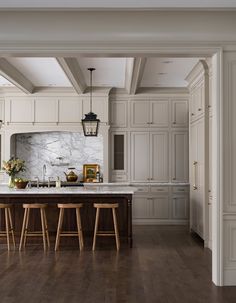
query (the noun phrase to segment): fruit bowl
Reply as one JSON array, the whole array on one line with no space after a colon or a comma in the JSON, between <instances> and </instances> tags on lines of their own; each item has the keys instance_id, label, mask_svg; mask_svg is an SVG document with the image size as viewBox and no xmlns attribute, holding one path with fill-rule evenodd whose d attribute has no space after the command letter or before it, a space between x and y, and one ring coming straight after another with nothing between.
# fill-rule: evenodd
<instances>
[{"instance_id":1,"label":"fruit bowl","mask_svg":"<svg viewBox=\"0 0 236 303\"><path fill-rule=\"evenodd\" d=\"M15 188L20 189L25 189L28 183L28 181L16 181L14 182L15 184Z\"/></svg>"}]
</instances>

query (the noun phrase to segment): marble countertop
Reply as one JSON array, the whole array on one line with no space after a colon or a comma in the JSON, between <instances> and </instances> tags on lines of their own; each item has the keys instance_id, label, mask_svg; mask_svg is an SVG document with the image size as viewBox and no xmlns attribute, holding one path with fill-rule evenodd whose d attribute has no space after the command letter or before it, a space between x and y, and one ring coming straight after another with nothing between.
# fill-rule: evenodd
<instances>
[{"instance_id":1,"label":"marble countertop","mask_svg":"<svg viewBox=\"0 0 236 303\"><path fill-rule=\"evenodd\" d=\"M64 195L69 194L133 194L137 190L133 187L127 186L110 186L112 185L106 186L95 186L73 187L65 187L57 188L53 187L49 188L43 187L45 188L32 188L20 189L10 188L6 185L0 185L0 197L2 193L4 195L8 194L12 195L17 194L15 195L24 194L35 194L45 195L52 194L60 194Z\"/></svg>"}]
</instances>

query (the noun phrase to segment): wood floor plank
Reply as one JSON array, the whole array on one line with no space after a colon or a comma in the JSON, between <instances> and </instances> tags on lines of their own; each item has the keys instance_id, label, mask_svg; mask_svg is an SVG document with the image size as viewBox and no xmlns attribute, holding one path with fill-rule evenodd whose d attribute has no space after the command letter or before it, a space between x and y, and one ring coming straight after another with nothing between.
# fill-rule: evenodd
<instances>
[{"instance_id":1,"label":"wood floor plank","mask_svg":"<svg viewBox=\"0 0 236 303\"><path fill-rule=\"evenodd\" d=\"M134 242L131 250L126 243L121 243L121 249L117 253L114 239L98 239L95 253L91 251L92 239L86 239L84 251L79 252L77 241L62 240L60 251L55 253L52 248L48 253L43 251L41 243L28 245L24 252L7 252L5 244L0 244L0 303L23 303L27 302L38 303L111 303L192 303L236 303L236 287L215 287L211 281L211 253L208 249L204 249L202 244L198 237L189 234L187 228L182 226L135 226L134 231Z\"/></svg>"}]
</instances>

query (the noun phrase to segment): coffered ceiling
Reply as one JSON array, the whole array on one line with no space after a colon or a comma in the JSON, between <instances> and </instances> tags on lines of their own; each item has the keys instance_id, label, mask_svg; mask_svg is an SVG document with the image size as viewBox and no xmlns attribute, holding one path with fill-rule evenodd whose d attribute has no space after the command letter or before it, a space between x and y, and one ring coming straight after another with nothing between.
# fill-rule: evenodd
<instances>
[{"instance_id":1,"label":"coffered ceiling","mask_svg":"<svg viewBox=\"0 0 236 303\"><path fill-rule=\"evenodd\" d=\"M84 93L89 85L89 72L87 68L92 67L96 68L93 74L93 86L98 87L115 88L122 89L128 93L133 94L137 93L138 89L147 88L186 87L187 85L185 78L199 60L198 58L148 57L150 58L140 57L132 57L128 58L120 57L89 57L67 58L43 58L15 57L0 58L0 88L13 87L17 87L25 93L30 94L46 87L61 87L74 89L79 94Z\"/></svg>"}]
</instances>

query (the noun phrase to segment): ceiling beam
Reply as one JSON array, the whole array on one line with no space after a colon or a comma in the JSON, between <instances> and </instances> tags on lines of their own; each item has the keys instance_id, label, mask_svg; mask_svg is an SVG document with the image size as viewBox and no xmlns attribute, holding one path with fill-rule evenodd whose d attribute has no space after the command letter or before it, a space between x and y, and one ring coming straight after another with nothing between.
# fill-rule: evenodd
<instances>
[{"instance_id":1,"label":"ceiling beam","mask_svg":"<svg viewBox=\"0 0 236 303\"><path fill-rule=\"evenodd\" d=\"M135 57L137 58L133 58L133 63L132 65L131 61L127 61L126 76L126 88L129 94L134 94L136 93L142 79L145 66L147 58L141 57Z\"/></svg>"},{"instance_id":2,"label":"ceiling beam","mask_svg":"<svg viewBox=\"0 0 236 303\"><path fill-rule=\"evenodd\" d=\"M32 94L34 90L34 85L32 84L30 80L29 80L17 69L4 58L0 58L0 75L1 75L25 93L28 94Z\"/></svg>"},{"instance_id":3,"label":"ceiling beam","mask_svg":"<svg viewBox=\"0 0 236 303\"><path fill-rule=\"evenodd\" d=\"M57 58L57 60L60 65L71 83L75 90L78 94L82 94L85 92L87 85L86 87L86 83L84 79L82 71L76 58Z\"/></svg>"}]
</instances>

